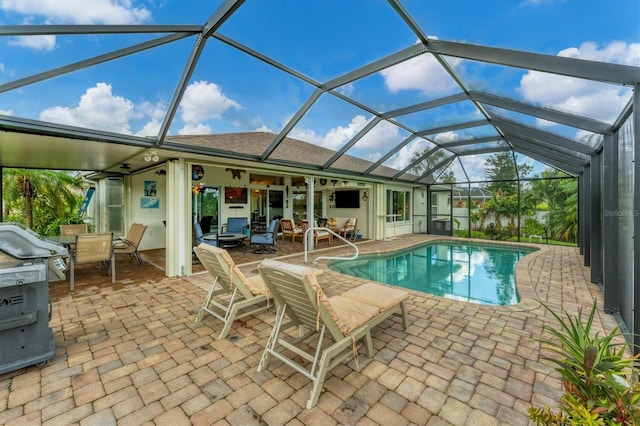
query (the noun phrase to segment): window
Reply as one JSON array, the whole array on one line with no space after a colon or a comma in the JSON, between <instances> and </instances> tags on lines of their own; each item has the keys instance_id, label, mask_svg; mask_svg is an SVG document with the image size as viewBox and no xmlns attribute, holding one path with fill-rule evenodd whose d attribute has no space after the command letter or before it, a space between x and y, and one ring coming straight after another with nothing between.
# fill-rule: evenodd
<instances>
[{"instance_id":1,"label":"window","mask_svg":"<svg viewBox=\"0 0 640 426\"><path fill-rule=\"evenodd\" d=\"M387 190L387 206L386 213L387 215L386 220L387 222L400 221L410 221L410 191L403 191Z\"/></svg>"},{"instance_id":2,"label":"window","mask_svg":"<svg viewBox=\"0 0 640 426\"><path fill-rule=\"evenodd\" d=\"M111 177L106 179L104 187L106 204L106 208L103 214L105 215L102 230L106 232L112 231L116 234L124 234L124 198L123 179L118 177Z\"/></svg>"},{"instance_id":3,"label":"window","mask_svg":"<svg viewBox=\"0 0 640 426\"><path fill-rule=\"evenodd\" d=\"M309 219L307 216L307 192L294 190L292 195L293 209L293 216L294 222L298 225L300 225L303 219ZM314 220L321 216L323 211L322 198L322 191L314 191Z\"/></svg>"}]
</instances>

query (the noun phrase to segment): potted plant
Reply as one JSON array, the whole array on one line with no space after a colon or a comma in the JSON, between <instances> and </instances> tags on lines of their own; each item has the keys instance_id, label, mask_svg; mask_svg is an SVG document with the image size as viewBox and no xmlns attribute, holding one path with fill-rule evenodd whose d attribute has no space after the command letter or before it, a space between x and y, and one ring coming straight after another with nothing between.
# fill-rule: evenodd
<instances>
[{"instance_id":1,"label":"potted plant","mask_svg":"<svg viewBox=\"0 0 640 426\"><path fill-rule=\"evenodd\" d=\"M591 331L596 310L595 301L585 324L581 308L574 317L565 311L564 318L544 304L543 305L555 318L559 327L546 325L542 328L554 338L542 341L543 345L558 356L544 358L558 365L556 369L562 377L565 392L562 397L559 411L554 412L549 408L530 407L528 411L529 418L539 425L629 425L640 424L640 384L637 380L638 375L637 356L624 356L627 346L618 327L606 335Z\"/></svg>"}]
</instances>

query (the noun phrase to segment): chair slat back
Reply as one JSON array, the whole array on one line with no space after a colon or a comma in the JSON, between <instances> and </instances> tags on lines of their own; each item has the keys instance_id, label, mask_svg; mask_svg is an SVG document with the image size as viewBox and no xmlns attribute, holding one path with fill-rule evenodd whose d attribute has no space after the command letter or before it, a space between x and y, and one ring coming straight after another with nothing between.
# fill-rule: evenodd
<instances>
[{"instance_id":1,"label":"chair slat back","mask_svg":"<svg viewBox=\"0 0 640 426\"><path fill-rule=\"evenodd\" d=\"M107 233L87 234L78 234L76 238L74 254L74 263L78 264L83 263L93 263L106 261L110 261L113 256L113 235L112 231Z\"/></svg>"},{"instance_id":2,"label":"chair slat back","mask_svg":"<svg viewBox=\"0 0 640 426\"><path fill-rule=\"evenodd\" d=\"M88 226L85 222L84 224L77 224L59 225L59 231L61 236L65 236L83 234L88 234Z\"/></svg>"},{"instance_id":3,"label":"chair slat back","mask_svg":"<svg viewBox=\"0 0 640 426\"><path fill-rule=\"evenodd\" d=\"M280 221L280 225L283 232L293 232L294 227L293 226L293 220L291 219L281 219Z\"/></svg>"},{"instance_id":4,"label":"chair slat back","mask_svg":"<svg viewBox=\"0 0 640 426\"><path fill-rule=\"evenodd\" d=\"M235 263L226 250L204 243L194 248L196 255L201 263L212 277L217 278L220 285L225 291L229 292L233 291L233 287L237 287L239 292L246 298L250 298L254 294L258 294L258 290L254 288L241 271L237 267Z\"/></svg>"},{"instance_id":5,"label":"chair slat back","mask_svg":"<svg viewBox=\"0 0 640 426\"><path fill-rule=\"evenodd\" d=\"M308 268L298 265L293 265L271 259L265 259L258 267L259 271L277 306L286 305L287 316L295 323L315 330L320 320L320 325L324 325L336 341L346 335L340 330L335 313L317 281L315 276Z\"/></svg>"}]
</instances>

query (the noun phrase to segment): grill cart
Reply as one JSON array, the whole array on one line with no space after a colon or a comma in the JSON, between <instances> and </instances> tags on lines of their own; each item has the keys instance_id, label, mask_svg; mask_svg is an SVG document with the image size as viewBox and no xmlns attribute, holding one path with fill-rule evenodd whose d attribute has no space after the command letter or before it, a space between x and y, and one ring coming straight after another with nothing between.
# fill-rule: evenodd
<instances>
[{"instance_id":1,"label":"grill cart","mask_svg":"<svg viewBox=\"0 0 640 426\"><path fill-rule=\"evenodd\" d=\"M50 269L53 269L52 278L57 279L64 276L65 263L61 257L69 254L64 246L44 238L19 224L0 221L0 374L35 364L42 364L55 356L55 346L53 333L49 325L51 310L48 292Z\"/></svg>"}]
</instances>

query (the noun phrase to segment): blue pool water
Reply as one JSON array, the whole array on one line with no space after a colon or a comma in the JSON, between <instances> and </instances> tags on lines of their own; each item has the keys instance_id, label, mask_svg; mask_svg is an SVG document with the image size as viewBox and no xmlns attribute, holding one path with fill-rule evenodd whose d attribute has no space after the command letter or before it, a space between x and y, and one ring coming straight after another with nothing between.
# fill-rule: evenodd
<instances>
[{"instance_id":1,"label":"blue pool water","mask_svg":"<svg viewBox=\"0 0 640 426\"><path fill-rule=\"evenodd\" d=\"M517 304L519 300L515 283L515 265L521 258L536 249L507 246L453 242L436 242L400 251L376 255L364 255L355 260L337 260L329 263L329 268L340 273L351 275L448 298L483 304L504 305Z\"/></svg>"}]
</instances>

